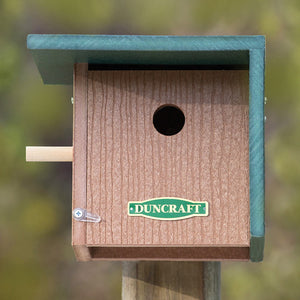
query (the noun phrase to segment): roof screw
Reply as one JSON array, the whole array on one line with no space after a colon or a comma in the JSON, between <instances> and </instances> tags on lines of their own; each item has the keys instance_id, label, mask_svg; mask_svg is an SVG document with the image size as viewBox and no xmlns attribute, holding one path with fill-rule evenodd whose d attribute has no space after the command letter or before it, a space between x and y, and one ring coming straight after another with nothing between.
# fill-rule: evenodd
<instances>
[{"instance_id":1,"label":"roof screw","mask_svg":"<svg viewBox=\"0 0 300 300\"><path fill-rule=\"evenodd\" d=\"M74 99L75 98L71 97L71 102L73 106L74 103Z\"/></svg>"}]
</instances>

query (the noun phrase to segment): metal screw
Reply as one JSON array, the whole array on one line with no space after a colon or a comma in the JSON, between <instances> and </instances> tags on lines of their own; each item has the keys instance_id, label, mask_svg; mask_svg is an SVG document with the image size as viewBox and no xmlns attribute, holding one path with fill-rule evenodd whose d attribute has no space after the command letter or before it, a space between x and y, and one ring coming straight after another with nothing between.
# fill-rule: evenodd
<instances>
[{"instance_id":1,"label":"metal screw","mask_svg":"<svg viewBox=\"0 0 300 300\"><path fill-rule=\"evenodd\" d=\"M71 97L71 102L73 106L74 103L74 99L75 98Z\"/></svg>"},{"instance_id":2,"label":"metal screw","mask_svg":"<svg viewBox=\"0 0 300 300\"><path fill-rule=\"evenodd\" d=\"M266 105L268 100L267 97L264 97L264 104Z\"/></svg>"},{"instance_id":3,"label":"metal screw","mask_svg":"<svg viewBox=\"0 0 300 300\"><path fill-rule=\"evenodd\" d=\"M82 209L78 208L74 210L73 213L74 218L78 220L82 219L82 218L84 215L84 211Z\"/></svg>"}]
</instances>

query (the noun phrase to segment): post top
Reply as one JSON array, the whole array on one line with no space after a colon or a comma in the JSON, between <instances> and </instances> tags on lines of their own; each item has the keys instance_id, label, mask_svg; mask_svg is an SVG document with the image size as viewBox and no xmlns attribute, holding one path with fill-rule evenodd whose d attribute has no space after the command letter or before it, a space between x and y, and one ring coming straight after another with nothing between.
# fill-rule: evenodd
<instances>
[{"instance_id":1,"label":"post top","mask_svg":"<svg viewBox=\"0 0 300 300\"><path fill-rule=\"evenodd\" d=\"M249 63L249 50L258 49L264 51L265 45L265 36L157 36L113 35L66 35L44 34L32 34L27 36L27 46L33 56L43 80L47 84L72 84L73 68L74 63L84 63L104 65L108 66L117 65L134 65L147 66L151 65L166 66L184 65L189 66L210 65L233 66L231 65L248 67Z\"/></svg>"}]
</instances>

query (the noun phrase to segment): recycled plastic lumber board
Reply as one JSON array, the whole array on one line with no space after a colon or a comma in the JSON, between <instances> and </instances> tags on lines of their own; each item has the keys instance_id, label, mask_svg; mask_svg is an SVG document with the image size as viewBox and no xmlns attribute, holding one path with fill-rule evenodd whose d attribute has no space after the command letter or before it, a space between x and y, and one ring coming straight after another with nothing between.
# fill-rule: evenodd
<instances>
[{"instance_id":1,"label":"recycled plastic lumber board","mask_svg":"<svg viewBox=\"0 0 300 300\"><path fill-rule=\"evenodd\" d=\"M239 65L249 66L249 50L254 49L264 50L265 40L264 36L161 36L113 35L78 35L32 34L27 36L27 46L30 50L42 76L44 82L50 84L72 84L72 75L73 63L105 64L114 65L118 64L165 65Z\"/></svg>"},{"instance_id":2,"label":"recycled plastic lumber board","mask_svg":"<svg viewBox=\"0 0 300 300\"><path fill-rule=\"evenodd\" d=\"M215 247L226 244L244 248L246 252L241 251L241 259L249 259L249 202L248 127L248 81L247 71L115 71L89 72L88 93L88 134L87 209L100 214L105 222L98 224L87 224L86 243L90 247L90 253L98 259L102 249L120 245L137 246L146 246L151 244L175 246L180 244L198 246L214 245ZM126 214L126 209L122 213L117 203L129 200L126 191L132 186L135 190L130 191L133 198L144 199L151 197L152 192L159 193L164 191L150 191L163 178L154 179L149 176L153 171L145 168L145 174L139 173L137 158L142 160L139 167L151 166L153 157L170 157L170 150L180 165L180 155L189 154L187 146L181 150L175 145L186 144L193 145L194 136L184 135L183 141L180 133L172 137L166 137L152 131L151 111L160 105L159 98L172 101L179 106L180 98L185 100L182 104L187 117L186 131L197 132L192 126L198 126L200 137L208 136L202 142L201 149L197 146L191 147L190 157L193 161L191 170L186 169L184 161L181 166L176 164L175 172L182 168L186 172L195 173L201 152L207 160L202 162L203 173L192 178L189 173L177 178L187 178L187 180L169 185L174 193L180 194L187 199L207 193L210 202L213 197L212 209L222 202L216 190L204 191L213 187L209 181L214 179L223 183L223 191L231 193L225 209L210 219L215 221L200 220L199 233L195 235L197 226L195 218L164 224L154 220L128 220ZM154 94L150 91L142 92L143 80L151 76L150 86L159 82L163 85L167 83L166 79L169 75L168 95ZM219 179L214 169L220 162L221 149L229 140L233 136L231 148L224 147L228 160L224 162L224 170L230 165L231 179L224 172ZM155 155L147 151L144 141L135 140L140 136L142 140L151 131L153 149L159 150L158 145L164 145L167 150L163 153ZM198 79L200 88L205 100L201 106L193 110L193 98L197 90L195 83ZM219 130L211 134L211 117L213 117ZM184 234L189 224L194 224L193 234ZM122 82L128 84L123 98L120 94ZM134 136L125 130L133 126L137 127ZM212 155L215 159L209 167L209 149L212 149ZM171 85L175 83L180 86L184 82L182 89L177 90ZM210 84L220 88L213 91L213 98ZM220 138L223 133L225 141L222 147ZM160 92L166 90L153 87L153 91ZM151 232L142 230L153 227L151 240ZM142 157L138 158L139 153L145 154L146 160ZM167 170L161 170L164 178L167 174ZM229 105L230 101L239 101L234 105ZM133 153L126 153L126 149L133 149ZM120 160L124 163L122 171L120 169ZM107 136L117 140L106 141ZM113 124L100 123L100 119ZM150 118L147 122L143 119L146 115ZM172 162L166 160L166 168ZM127 182L120 184L121 177ZM132 232L136 227L138 236ZM120 171L130 176L121 176ZM149 182L143 182L144 178L148 178ZM112 114L113 120L106 114ZM138 134L139 125L142 134ZM109 99L114 94L115 100ZM227 180L232 186L231 191ZM136 112L131 116L130 111ZM118 117L123 118L119 123ZM203 232L204 228L210 233ZM243 199L238 202L237 197ZM120 130L123 125L122 135ZM171 138L168 143L166 138ZM129 143L130 147L124 148ZM145 185L145 190L140 188ZM182 186L182 191L177 189ZM125 202L121 206L127 206Z\"/></svg>"},{"instance_id":3,"label":"recycled plastic lumber board","mask_svg":"<svg viewBox=\"0 0 300 300\"><path fill-rule=\"evenodd\" d=\"M73 153L74 157L73 164L72 203L73 209L78 208L85 208L86 204L86 176L87 168L86 164L87 122L87 78L88 64L76 64L74 68L74 83L73 88L74 100L73 123ZM86 224L83 222L77 222L72 219L72 243L77 260L85 261L90 260L90 253L86 247Z\"/></svg>"}]
</instances>

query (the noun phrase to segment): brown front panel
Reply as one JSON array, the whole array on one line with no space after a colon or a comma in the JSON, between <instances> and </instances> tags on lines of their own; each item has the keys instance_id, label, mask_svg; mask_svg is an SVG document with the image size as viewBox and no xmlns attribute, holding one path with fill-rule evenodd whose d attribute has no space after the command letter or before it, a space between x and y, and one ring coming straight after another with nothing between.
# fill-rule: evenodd
<instances>
[{"instance_id":1,"label":"brown front panel","mask_svg":"<svg viewBox=\"0 0 300 300\"><path fill-rule=\"evenodd\" d=\"M93 246L135 245L144 246L158 245L235 246L249 247L249 209L248 98L248 71L244 70L209 71L205 70L182 71L88 71L88 118L87 171L87 210L100 215L103 221L98 224L87 223L86 244ZM141 217L128 217L127 212L127 201L140 201L159 197L175 197L198 201L207 201L209 205L209 216L175 221L165 221L148 219ZM173 104L178 106L185 115L185 125L178 134L170 136L161 135L153 126L153 115L157 108L165 104Z\"/></svg>"}]
</instances>

